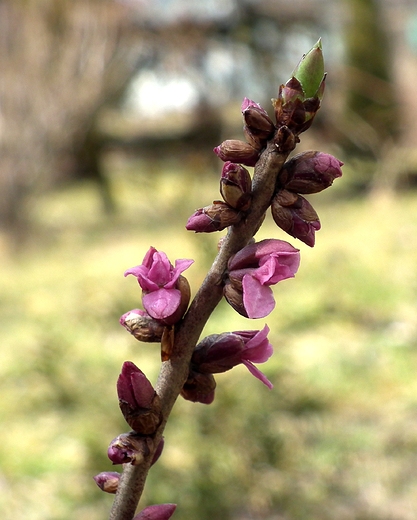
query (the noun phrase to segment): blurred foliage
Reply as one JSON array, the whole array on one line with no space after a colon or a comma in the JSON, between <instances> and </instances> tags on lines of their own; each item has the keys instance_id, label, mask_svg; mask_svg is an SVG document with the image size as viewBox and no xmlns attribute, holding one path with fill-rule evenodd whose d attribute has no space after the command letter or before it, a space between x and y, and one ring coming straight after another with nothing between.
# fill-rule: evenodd
<instances>
[{"instance_id":1,"label":"blurred foliage","mask_svg":"<svg viewBox=\"0 0 417 520\"><path fill-rule=\"evenodd\" d=\"M346 77L347 86L346 111L346 117L357 130L348 132L348 137L351 141L344 146L352 153L374 157L379 157L383 147L383 143L397 136L400 123L399 104L401 99L396 99L395 86L393 80L393 44L389 36L389 30L383 22L382 6L380 0L348 0L350 17L345 29L345 47L347 72Z\"/></svg>"},{"instance_id":2,"label":"blurred foliage","mask_svg":"<svg viewBox=\"0 0 417 520\"><path fill-rule=\"evenodd\" d=\"M415 375L417 367L417 207L415 194L345 200L342 179L330 191L310 198L320 215L323 224L313 251L299 243L302 259L299 275L275 287L277 309L265 320L247 321L222 302L207 325L205 333L260 328L267 321L276 353L262 368L275 386L270 392L242 366L219 376L215 403L206 406L179 400L167 428L164 454L151 471L143 503L178 502L175 519L303 520L310 518L349 520L414 520L417 507L417 385ZM32 205L34 235L17 257L1 249L1 379L0 514L6 520L97 520L108 516L113 497L98 490L91 476L112 468L105 454L109 441L127 428L118 408L115 384L123 360L133 360L155 382L159 365L158 346L139 344L117 324L120 314L140 304L140 291L134 279L123 279L123 270L139 263L150 244L166 252L170 258L196 258L187 274L194 293L213 259L219 234L197 235L186 232L184 224L191 211L218 197L218 171L200 175L169 170L151 177L140 162L125 163L117 156L109 156L106 164L121 213L103 220L99 197L93 185L81 185L39 197ZM268 216L258 238L286 238Z\"/></svg>"}]
</instances>

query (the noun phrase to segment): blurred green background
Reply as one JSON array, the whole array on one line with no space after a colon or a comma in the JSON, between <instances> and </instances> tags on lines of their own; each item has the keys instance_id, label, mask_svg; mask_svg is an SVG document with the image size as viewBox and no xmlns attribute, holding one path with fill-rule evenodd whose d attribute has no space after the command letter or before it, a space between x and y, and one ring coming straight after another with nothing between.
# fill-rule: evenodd
<instances>
[{"instance_id":1,"label":"blurred green background","mask_svg":"<svg viewBox=\"0 0 417 520\"><path fill-rule=\"evenodd\" d=\"M140 263L150 244L167 253L170 259L195 258L195 263L186 273L195 294L215 255L220 234L197 235L185 231L184 224L193 210L217 199L221 163L210 150L227 137L241 138L240 102L245 95L270 108L270 102L301 56L322 36L329 86L313 128L304 135L297 150L316 149L332 153L345 162L343 177L327 192L309 197L323 222L313 250L290 238L302 253L298 276L275 287L276 310L264 320L246 321L222 301L206 327L205 334L270 326L275 355L261 368L275 385L271 392L242 367L218 376L215 403L206 406L179 400L167 428L164 453L150 474L142 504L175 502L177 520L415 520L417 516L417 181L417 113L414 84L417 78L417 10L414 2L354 0L337 3L325 1L183 1L5 0L0 3L0 285L1 289L0 514L4 520L97 520L107 517L114 497L100 492L91 477L99 472L114 469L105 455L109 441L128 428L118 409L115 383L124 360L132 360L155 382L160 364L159 346L138 343L117 323L121 314L140 305L140 291L134 279L123 278L124 270ZM257 237L287 239L268 216Z\"/></svg>"}]
</instances>

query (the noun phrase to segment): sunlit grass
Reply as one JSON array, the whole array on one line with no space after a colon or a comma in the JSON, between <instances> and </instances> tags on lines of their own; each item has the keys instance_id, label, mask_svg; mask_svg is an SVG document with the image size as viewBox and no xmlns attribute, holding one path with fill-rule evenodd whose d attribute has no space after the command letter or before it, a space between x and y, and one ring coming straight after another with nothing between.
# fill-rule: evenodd
<instances>
[{"instance_id":1,"label":"sunlit grass","mask_svg":"<svg viewBox=\"0 0 417 520\"><path fill-rule=\"evenodd\" d=\"M417 506L416 448L417 444L417 198L415 194L352 200L334 200L319 194L311 197L323 224L313 251L298 242L302 259L299 274L275 287L277 307L267 319L250 322L237 315L223 301L206 327L206 333L270 326L276 354L262 369L276 386L269 392L242 367L218 376L217 398L210 407L179 401L166 432L166 450L152 472L145 501L175 501L179 504L175 519L243 518L249 512L257 519L414 519ZM170 258L195 258L195 264L186 272L194 293L216 253L217 235L196 235L185 231L184 222L194 209L218 198L217 174L197 175L166 172L150 175L144 170L119 168L114 163L113 188L119 212L104 218L99 198L93 186L77 186L41 198L33 204L34 238L17 256L2 252L0 274L2 347L1 380L0 511L6 520L102 519L108 512L112 499L97 490L91 476L112 467L106 457L107 442L127 428L118 410L115 382L123 360L132 359L155 381L159 364L158 346L139 344L118 325L118 316L140 304L140 291L133 277L123 278L123 270L140 263L150 244L166 252ZM258 238L277 237L296 243L277 229L269 215Z\"/></svg>"}]
</instances>

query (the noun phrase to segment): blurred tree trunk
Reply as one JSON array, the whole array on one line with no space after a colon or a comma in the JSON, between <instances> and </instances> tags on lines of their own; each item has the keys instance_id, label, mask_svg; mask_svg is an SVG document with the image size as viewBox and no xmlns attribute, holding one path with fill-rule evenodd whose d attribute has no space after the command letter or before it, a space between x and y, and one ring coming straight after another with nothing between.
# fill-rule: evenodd
<instances>
[{"instance_id":1,"label":"blurred tree trunk","mask_svg":"<svg viewBox=\"0 0 417 520\"><path fill-rule=\"evenodd\" d=\"M118 96L135 70L134 63L140 53L139 34L132 26L128 10L122 4L106 0L0 0L0 227L12 232L25 230L25 204L29 195L36 195L63 179L88 173L100 179L100 172L97 168L97 143L94 137L94 118L103 104Z\"/></svg>"},{"instance_id":2,"label":"blurred tree trunk","mask_svg":"<svg viewBox=\"0 0 417 520\"><path fill-rule=\"evenodd\" d=\"M348 92L347 97L348 135L351 140L346 147L350 153L373 157L378 157L384 143L397 135L398 127L398 108L395 97L395 88L391 80L392 68L389 44L389 38L386 31L386 27L381 18L380 2L376 0L348 0L350 15L346 33L346 61L348 65L346 79Z\"/></svg>"}]
</instances>

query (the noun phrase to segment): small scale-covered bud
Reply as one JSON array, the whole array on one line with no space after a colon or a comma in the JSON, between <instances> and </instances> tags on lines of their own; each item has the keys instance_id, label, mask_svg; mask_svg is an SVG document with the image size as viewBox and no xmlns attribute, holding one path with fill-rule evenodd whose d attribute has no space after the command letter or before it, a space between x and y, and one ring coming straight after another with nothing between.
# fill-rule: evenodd
<instances>
[{"instance_id":1,"label":"small scale-covered bud","mask_svg":"<svg viewBox=\"0 0 417 520\"><path fill-rule=\"evenodd\" d=\"M119 482L121 475L120 473L107 471L108 472L103 472L93 477L98 487L103 491L107 493L114 494L117 492Z\"/></svg>"},{"instance_id":2,"label":"small scale-covered bud","mask_svg":"<svg viewBox=\"0 0 417 520\"><path fill-rule=\"evenodd\" d=\"M190 370L187 380L185 383L181 392L181 396L185 399L194 402L198 402L204 404L210 404L213 402L215 394L216 382L212 374L204 374Z\"/></svg>"},{"instance_id":3,"label":"small scale-covered bud","mask_svg":"<svg viewBox=\"0 0 417 520\"><path fill-rule=\"evenodd\" d=\"M139 341L146 342L157 342L161 341L164 329L164 325L160 322L155 320L144 311L139 309L134 309L122 315L119 321L121 325Z\"/></svg>"},{"instance_id":4,"label":"small scale-covered bud","mask_svg":"<svg viewBox=\"0 0 417 520\"><path fill-rule=\"evenodd\" d=\"M319 230L321 226L317 213L308 201L300 195L295 194L286 190L280 190L275 196L271 204L271 212L274 220L277 225L291 236L299 239L312 248L315 243L315 232Z\"/></svg>"},{"instance_id":5,"label":"small scale-covered bud","mask_svg":"<svg viewBox=\"0 0 417 520\"><path fill-rule=\"evenodd\" d=\"M169 520L175 511L176 507L176 504L166 503L168 504L162 504L149 506L144 509L137 515L132 520Z\"/></svg>"},{"instance_id":6,"label":"small scale-covered bud","mask_svg":"<svg viewBox=\"0 0 417 520\"><path fill-rule=\"evenodd\" d=\"M219 158L225 162L228 161L235 163L240 163L246 166L254 166L258 160L260 151L249 144L239 140L226 140L216 147L213 150Z\"/></svg>"},{"instance_id":7,"label":"small scale-covered bud","mask_svg":"<svg viewBox=\"0 0 417 520\"><path fill-rule=\"evenodd\" d=\"M220 184L220 191L226 203L233 208L238 210L245 211L249 209L251 201L251 178L248 170L241 165L227 161L223 166Z\"/></svg>"},{"instance_id":8,"label":"small scale-covered bud","mask_svg":"<svg viewBox=\"0 0 417 520\"><path fill-rule=\"evenodd\" d=\"M242 104L241 109L244 118L245 124L249 132L256 136L261 140L266 140L272 135L275 130L275 126L265 110L257 103L245 97Z\"/></svg>"},{"instance_id":9,"label":"small scale-covered bud","mask_svg":"<svg viewBox=\"0 0 417 520\"><path fill-rule=\"evenodd\" d=\"M215 201L209 206L207 206L196 211L188 220L186 226L187 230L198 232L211 232L220 231L230 226L238 223L242 217L242 213L223 202L219 201Z\"/></svg>"},{"instance_id":10,"label":"small scale-covered bud","mask_svg":"<svg viewBox=\"0 0 417 520\"><path fill-rule=\"evenodd\" d=\"M153 447L153 440L149 437L145 437L134 432L130 432L121 434L110 442L107 454L110 460L116 465L129 463L133 465L139 465L143 463L146 457L150 454Z\"/></svg>"},{"instance_id":11,"label":"small scale-covered bud","mask_svg":"<svg viewBox=\"0 0 417 520\"><path fill-rule=\"evenodd\" d=\"M278 181L281 186L290 191L303 194L308 194L317 193L331 186L335 179L342 176L341 167L343 163L330 154L317 151L307 151L298 154L285 163L279 175Z\"/></svg>"},{"instance_id":12,"label":"small scale-covered bud","mask_svg":"<svg viewBox=\"0 0 417 520\"><path fill-rule=\"evenodd\" d=\"M160 400L149 381L140 369L133 363L128 361L123 364L122 370L117 382L117 391L119 399L119 406L129 426L136 432L146 435L150 435L154 433L162 420Z\"/></svg>"},{"instance_id":13,"label":"small scale-covered bud","mask_svg":"<svg viewBox=\"0 0 417 520\"><path fill-rule=\"evenodd\" d=\"M304 99L304 94L300 82L295 78L291 78L285 85L281 85L279 91L278 98L273 100L273 103L278 127L286 126L297 135L308 129L311 125L315 115L320 107L320 99L316 97Z\"/></svg>"}]
</instances>

